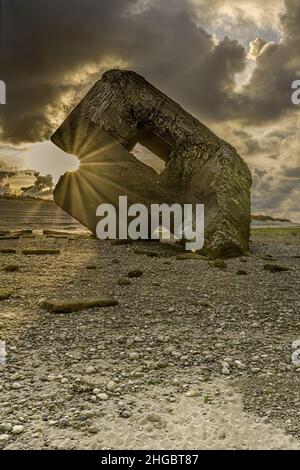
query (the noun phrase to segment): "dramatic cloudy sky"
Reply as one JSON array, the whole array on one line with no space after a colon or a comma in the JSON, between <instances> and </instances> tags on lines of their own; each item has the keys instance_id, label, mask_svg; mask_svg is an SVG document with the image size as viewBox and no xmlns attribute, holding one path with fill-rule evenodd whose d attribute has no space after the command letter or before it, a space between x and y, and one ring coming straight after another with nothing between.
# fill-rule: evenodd
<instances>
[{"instance_id":1,"label":"dramatic cloudy sky","mask_svg":"<svg viewBox=\"0 0 300 470\"><path fill-rule=\"evenodd\" d=\"M118 67L136 70L195 115L219 135L232 143L247 162L253 174L253 212L289 217L300 222L300 107L291 104L291 83L300 76L300 0L140 0L2 0L1 51L0 79L7 83L7 105L0 105L0 174L11 171L11 177L0 178L0 186L15 181L16 168L38 170L43 175L51 172L56 180L72 161L49 142L49 137L72 107L107 69Z\"/></svg>"}]
</instances>

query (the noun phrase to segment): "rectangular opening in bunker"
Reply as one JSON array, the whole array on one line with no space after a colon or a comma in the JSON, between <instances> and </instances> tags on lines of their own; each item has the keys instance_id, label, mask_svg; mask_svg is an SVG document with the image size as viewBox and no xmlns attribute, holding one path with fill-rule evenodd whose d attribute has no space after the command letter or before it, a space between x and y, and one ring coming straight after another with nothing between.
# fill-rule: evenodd
<instances>
[{"instance_id":1,"label":"rectangular opening in bunker","mask_svg":"<svg viewBox=\"0 0 300 470\"><path fill-rule=\"evenodd\" d=\"M140 127L135 137L135 140L129 143L129 149L131 152L138 160L152 168L159 174L165 169L166 163L169 160L171 151L171 146L167 142L157 135L147 127L143 126L144 127Z\"/></svg>"}]
</instances>

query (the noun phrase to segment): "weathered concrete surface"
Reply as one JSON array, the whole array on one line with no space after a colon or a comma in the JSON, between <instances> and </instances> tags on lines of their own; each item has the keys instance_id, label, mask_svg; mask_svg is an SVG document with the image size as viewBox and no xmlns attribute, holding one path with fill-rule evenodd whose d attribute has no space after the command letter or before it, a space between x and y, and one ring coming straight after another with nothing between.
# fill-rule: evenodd
<instances>
[{"instance_id":1,"label":"weathered concrete surface","mask_svg":"<svg viewBox=\"0 0 300 470\"><path fill-rule=\"evenodd\" d=\"M118 207L118 195L128 195L128 204L141 203L148 205L152 203L205 203L205 241L204 252L212 256L222 257L239 255L248 251L250 223L250 198L251 176L247 166L232 146L219 138L205 126L136 73L128 71L112 70L105 73L52 136L51 140L66 152L78 156L81 164L78 172L65 174L60 180L54 191L54 197L57 204L95 233L96 226L96 209L99 204L109 202ZM159 175L153 169L139 161L130 152L138 142L166 162L166 169Z\"/></svg>"}]
</instances>

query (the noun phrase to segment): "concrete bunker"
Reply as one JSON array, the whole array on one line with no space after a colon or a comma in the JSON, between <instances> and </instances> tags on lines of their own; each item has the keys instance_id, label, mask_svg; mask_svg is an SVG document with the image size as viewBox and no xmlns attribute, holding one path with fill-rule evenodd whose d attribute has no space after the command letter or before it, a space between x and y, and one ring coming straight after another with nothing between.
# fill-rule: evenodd
<instances>
[{"instance_id":1,"label":"concrete bunker","mask_svg":"<svg viewBox=\"0 0 300 470\"><path fill-rule=\"evenodd\" d=\"M221 139L181 107L135 72L118 70L112 70L105 73L51 137L52 141L66 152L77 155L80 161L79 171L62 176L54 191L54 198L58 205L95 233L96 221L96 209L99 204L108 202L118 206L119 195L128 195L128 204L141 203L146 204L200 203L205 204L205 239L204 252L214 257L236 256L245 253L249 246L250 222L250 198L251 176L247 166L232 146ZM165 163L164 169L159 175L155 170L139 160L131 153L137 144L143 145Z\"/></svg>"}]
</instances>

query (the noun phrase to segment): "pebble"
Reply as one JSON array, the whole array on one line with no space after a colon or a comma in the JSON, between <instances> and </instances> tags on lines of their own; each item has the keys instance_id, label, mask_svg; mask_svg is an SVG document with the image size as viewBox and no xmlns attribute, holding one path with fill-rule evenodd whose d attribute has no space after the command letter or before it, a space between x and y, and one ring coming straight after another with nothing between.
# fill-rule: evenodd
<instances>
[{"instance_id":1,"label":"pebble","mask_svg":"<svg viewBox=\"0 0 300 470\"><path fill-rule=\"evenodd\" d=\"M97 396L99 400L105 401L108 400L109 397L108 396L106 393L99 393Z\"/></svg>"},{"instance_id":2,"label":"pebble","mask_svg":"<svg viewBox=\"0 0 300 470\"><path fill-rule=\"evenodd\" d=\"M225 367L223 367L221 373L222 371L222 374L226 375L230 375L230 371L229 368Z\"/></svg>"},{"instance_id":3,"label":"pebble","mask_svg":"<svg viewBox=\"0 0 300 470\"><path fill-rule=\"evenodd\" d=\"M239 360L235 360L234 362L238 369L244 369L245 367L245 365L240 361Z\"/></svg>"},{"instance_id":4,"label":"pebble","mask_svg":"<svg viewBox=\"0 0 300 470\"><path fill-rule=\"evenodd\" d=\"M13 382L12 384L12 388L15 389L20 389L21 387L20 383L16 382Z\"/></svg>"},{"instance_id":5,"label":"pebble","mask_svg":"<svg viewBox=\"0 0 300 470\"><path fill-rule=\"evenodd\" d=\"M9 435L7 434L1 434L0 437L0 443L4 443L8 441L9 439Z\"/></svg>"},{"instance_id":6,"label":"pebble","mask_svg":"<svg viewBox=\"0 0 300 470\"><path fill-rule=\"evenodd\" d=\"M136 352L131 352L129 356L131 360L135 360L139 359L140 355Z\"/></svg>"},{"instance_id":7,"label":"pebble","mask_svg":"<svg viewBox=\"0 0 300 470\"><path fill-rule=\"evenodd\" d=\"M110 391L114 391L117 387L118 389L118 385L113 381L109 381L107 385L107 389Z\"/></svg>"},{"instance_id":8,"label":"pebble","mask_svg":"<svg viewBox=\"0 0 300 470\"><path fill-rule=\"evenodd\" d=\"M3 431L7 432L11 432L12 428L12 424L10 423L4 423L0 425L0 430Z\"/></svg>"},{"instance_id":9,"label":"pebble","mask_svg":"<svg viewBox=\"0 0 300 470\"><path fill-rule=\"evenodd\" d=\"M87 366L85 370L85 373L88 374L92 374L96 372L96 369L92 366Z\"/></svg>"},{"instance_id":10,"label":"pebble","mask_svg":"<svg viewBox=\"0 0 300 470\"><path fill-rule=\"evenodd\" d=\"M196 389L190 389L192 390L188 390L186 393L186 396L189 397L198 397L199 395L199 391Z\"/></svg>"},{"instance_id":11,"label":"pebble","mask_svg":"<svg viewBox=\"0 0 300 470\"><path fill-rule=\"evenodd\" d=\"M15 434L21 434L24 430L24 426L20 425L15 425L14 427L13 425L12 433Z\"/></svg>"}]
</instances>

